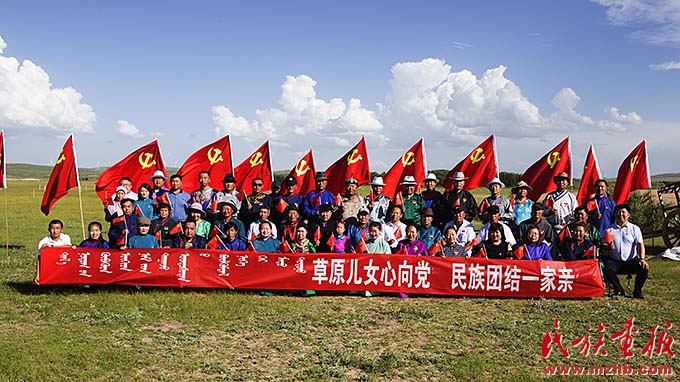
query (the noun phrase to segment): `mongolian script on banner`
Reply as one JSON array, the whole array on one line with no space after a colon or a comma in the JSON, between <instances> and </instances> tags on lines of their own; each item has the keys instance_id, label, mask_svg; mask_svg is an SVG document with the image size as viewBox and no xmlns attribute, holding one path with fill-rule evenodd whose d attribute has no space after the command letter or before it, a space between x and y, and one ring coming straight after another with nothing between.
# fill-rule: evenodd
<instances>
[{"instance_id":1,"label":"mongolian script on banner","mask_svg":"<svg viewBox=\"0 0 680 382\"><path fill-rule=\"evenodd\" d=\"M292 254L281 254L211 250L151 249L118 250L81 248L54 248L42 248L37 282L42 285L51 284L126 284L148 286L290 290L357 290L471 296L578 298L603 296L604 287L596 260L566 262L548 261L528 261L446 258L398 255Z\"/></svg>"}]
</instances>

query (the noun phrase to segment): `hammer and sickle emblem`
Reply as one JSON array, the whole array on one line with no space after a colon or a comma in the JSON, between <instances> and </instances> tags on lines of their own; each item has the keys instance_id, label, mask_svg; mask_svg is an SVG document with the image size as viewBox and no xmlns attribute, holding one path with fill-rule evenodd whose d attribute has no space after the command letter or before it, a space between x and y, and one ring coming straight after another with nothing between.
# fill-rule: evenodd
<instances>
[{"instance_id":1,"label":"hammer and sickle emblem","mask_svg":"<svg viewBox=\"0 0 680 382\"><path fill-rule=\"evenodd\" d=\"M401 160L403 167L406 167L415 163L415 157L414 153L409 151L402 156Z\"/></svg>"},{"instance_id":2,"label":"hammer and sickle emblem","mask_svg":"<svg viewBox=\"0 0 680 382\"><path fill-rule=\"evenodd\" d=\"M485 155L482 153L485 151L481 148L477 148L469 157L472 164L475 164L485 159Z\"/></svg>"},{"instance_id":3,"label":"hammer and sickle emblem","mask_svg":"<svg viewBox=\"0 0 680 382\"><path fill-rule=\"evenodd\" d=\"M222 152L223 151L217 148L212 147L208 150L207 155L211 166L215 164L215 163L222 162L223 158L221 154Z\"/></svg>"},{"instance_id":4,"label":"hammer and sickle emblem","mask_svg":"<svg viewBox=\"0 0 680 382\"><path fill-rule=\"evenodd\" d=\"M295 168L295 172L298 177L300 177L307 173L310 169L310 167L305 159L301 159L298 163Z\"/></svg>"},{"instance_id":5,"label":"hammer and sickle emblem","mask_svg":"<svg viewBox=\"0 0 680 382\"><path fill-rule=\"evenodd\" d=\"M630 170L631 174L633 172L635 167L639 162L639 156L637 155L631 159L630 164Z\"/></svg>"},{"instance_id":6,"label":"hammer and sickle emblem","mask_svg":"<svg viewBox=\"0 0 680 382\"><path fill-rule=\"evenodd\" d=\"M138 158L138 161L142 168L142 169L146 169L156 165L156 161L154 160L153 159L153 155L154 154L145 152L140 154Z\"/></svg>"},{"instance_id":7,"label":"hammer and sickle emblem","mask_svg":"<svg viewBox=\"0 0 680 382\"><path fill-rule=\"evenodd\" d=\"M56 162L56 164L60 164L61 162L65 160L65 156L62 151Z\"/></svg>"},{"instance_id":8,"label":"hammer and sickle emblem","mask_svg":"<svg viewBox=\"0 0 680 382\"><path fill-rule=\"evenodd\" d=\"M357 152L359 151L358 149L354 149L350 155L348 155L347 160L348 165L361 161L364 158Z\"/></svg>"},{"instance_id":9,"label":"hammer and sickle emblem","mask_svg":"<svg viewBox=\"0 0 680 382\"><path fill-rule=\"evenodd\" d=\"M263 163L263 157L262 153L258 151L251 156L249 162L252 168Z\"/></svg>"},{"instance_id":10,"label":"hammer and sickle emblem","mask_svg":"<svg viewBox=\"0 0 680 382\"><path fill-rule=\"evenodd\" d=\"M547 156L547 162L550 168L552 169L560 160L560 153L558 152L553 152Z\"/></svg>"}]
</instances>

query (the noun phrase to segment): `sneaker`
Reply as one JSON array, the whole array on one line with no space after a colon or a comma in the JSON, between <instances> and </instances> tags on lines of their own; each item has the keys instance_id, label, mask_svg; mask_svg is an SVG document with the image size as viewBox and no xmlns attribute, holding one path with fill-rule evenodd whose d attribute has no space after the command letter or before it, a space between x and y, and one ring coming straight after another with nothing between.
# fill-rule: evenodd
<instances>
[{"instance_id":1,"label":"sneaker","mask_svg":"<svg viewBox=\"0 0 680 382\"><path fill-rule=\"evenodd\" d=\"M643 295L642 291L634 291L633 294L633 298L642 299L644 299L644 295Z\"/></svg>"}]
</instances>

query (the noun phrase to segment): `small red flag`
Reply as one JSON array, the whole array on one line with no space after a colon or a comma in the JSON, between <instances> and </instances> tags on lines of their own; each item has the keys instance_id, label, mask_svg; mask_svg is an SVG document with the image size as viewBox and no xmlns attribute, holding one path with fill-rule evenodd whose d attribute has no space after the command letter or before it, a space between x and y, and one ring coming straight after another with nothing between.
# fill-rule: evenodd
<instances>
[{"instance_id":1,"label":"small red flag","mask_svg":"<svg viewBox=\"0 0 680 382\"><path fill-rule=\"evenodd\" d=\"M426 177L426 169L423 139L423 137L399 158L387 172L384 177L384 182L386 185L383 190L383 194L390 198L394 198L399 188L399 185L403 180L405 176L413 176L419 182Z\"/></svg>"},{"instance_id":2,"label":"small red flag","mask_svg":"<svg viewBox=\"0 0 680 382\"><path fill-rule=\"evenodd\" d=\"M525 182L533 187L533 190L528 193L528 198L534 200L538 200L541 195L555 188L553 177L562 172L566 172L570 177L571 174L570 139L567 137L525 171L521 178Z\"/></svg>"},{"instance_id":3,"label":"small red flag","mask_svg":"<svg viewBox=\"0 0 680 382\"><path fill-rule=\"evenodd\" d=\"M564 226L559 235L559 239L560 241L564 241L567 239L572 237L571 234L570 230L568 226Z\"/></svg>"},{"instance_id":4,"label":"small red flag","mask_svg":"<svg viewBox=\"0 0 680 382\"><path fill-rule=\"evenodd\" d=\"M608 244L612 243L614 240L614 235L612 230L607 230L603 238L603 242L607 243Z\"/></svg>"},{"instance_id":5,"label":"small red flag","mask_svg":"<svg viewBox=\"0 0 680 382\"><path fill-rule=\"evenodd\" d=\"M169 233L172 235L183 232L183 228L181 223L177 223L174 227L170 229Z\"/></svg>"},{"instance_id":6,"label":"small red flag","mask_svg":"<svg viewBox=\"0 0 680 382\"><path fill-rule=\"evenodd\" d=\"M487 254L484 243L482 244L479 249L478 254L477 252L476 258L487 258Z\"/></svg>"},{"instance_id":7,"label":"small red flag","mask_svg":"<svg viewBox=\"0 0 680 382\"><path fill-rule=\"evenodd\" d=\"M273 177L271 166L269 142L265 141L258 149L235 168L233 174L237 182L235 187L247 195L252 193L252 180L256 178L262 178L264 186L260 191L262 192L270 190Z\"/></svg>"},{"instance_id":8,"label":"small red flag","mask_svg":"<svg viewBox=\"0 0 680 382\"><path fill-rule=\"evenodd\" d=\"M394 200L394 205L403 205L403 198L401 192L398 192L395 197Z\"/></svg>"},{"instance_id":9,"label":"small red flag","mask_svg":"<svg viewBox=\"0 0 680 382\"><path fill-rule=\"evenodd\" d=\"M216 199L213 199L210 205L210 210L213 211L217 211L217 210L219 203L218 199L214 198Z\"/></svg>"},{"instance_id":10,"label":"small red flag","mask_svg":"<svg viewBox=\"0 0 680 382\"><path fill-rule=\"evenodd\" d=\"M313 238L315 242L319 242L320 238L321 238L321 234L320 227L317 226L317 227L314 234Z\"/></svg>"},{"instance_id":11,"label":"small red flag","mask_svg":"<svg viewBox=\"0 0 680 382\"><path fill-rule=\"evenodd\" d=\"M486 210L486 209L490 207L490 205L487 199L485 198L480 204L479 209L481 214L482 213Z\"/></svg>"},{"instance_id":12,"label":"small red flag","mask_svg":"<svg viewBox=\"0 0 680 382\"><path fill-rule=\"evenodd\" d=\"M453 207L458 206L460 206L460 199L457 198L454 202L453 205Z\"/></svg>"},{"instance_id":13,"label":"small red flag","mask_svg":"<svg viewBox=\"0 0 680 382\"><path fill-rule=\"evenodd\" d=\"M315 179L315 175L316 171L313 156L311 148L308 153L296 163L295 167L290 172L288 176L297 179L297 192L302 195L306 195L310 191L314 190L316 186Z\"/></svg>"},{"instance_id":14,"label":"small red flag","mask_svg":"<svg viewBox=\"0 0 680 382\"><path fill-rule=\"evenodd\" d=\"M79 183L77 166L72 134L67 140L61 152L58 157L45 189L41 205L41 211L47 216L54 204L61 198L66 195L71 188L78 187Z\"/></svg>"},{"instance_id":15,"label":"small red flag","mask_svg":"<svg viewBox=\"0 0 680 382\"><path fill-rule=\"evenodd\" d=\"M140 215L144 216L144 215L139 205L135 205L135 215Z\"/></svg>"},{"instance_id":16,"label":"small red flag","mask_svg":"<svg viewBox=\"0 0 680 382\"><path fill-rule=\"evenodd\" d=\"M522 245L520 246L514 250L513 249L513 254L516 258L517 259L523 259L527 254L528 256L528 251L525 245Z\"/></svg>"},{"instance_id":17,"label":"small red flag","mask_svg":"<svg viewBox=\"0 0 680 382\"><path fill-rule=\"evenodd\" d=\"M256 249L252 241L248 240L246 246L246 251L249 252L256 252Z\"/></svg>"},{"instance_id":18,"label":"small red flag","mask_svg":"<svg viewBox=\"0 0 680 382\"><path fill-rule=\"evenodd\" d=\"M495 177L498 177L498 166L495 151L495 144L494 135L492 134L475 148L468 155L449 171L442 185L448 191L453 188L453 176L455 172L463 172L468 178L465 183L465 189L472 189L484 186Z\"/></svg>"},{"instance_id":19,"label":"small red flag","mask_svg":"<svg viewBox=\"0 0 680 382\"><path fill-rule=\"evenodd\" d=\"M586 200L593 194L595 183L598 179L601 179L601 174L593 146L591 145L586 157L586 159L584 163L583 174L581 178L581 183L576 198L579 205L583 205Z\"/></svg>"},{"instance_id":20,"label":"small red flag","mask_svg":"<svg viewBox=\"0 0 680 382\"><path fill-rule=\"evenodd\" d=\"M157 232L156 232L155 236L157 240L160 244L162 237L161 237L162 235L162 231L160 230Z\"/></svg>"},{"instance_id":21,"label":"small red flag","mask_svg":"<svg viewBox=\"0 0 680 382\"><path fill-rule=\"evenodd\" d=\"M328 179L327 190L334 194L340 193L344 189L345 181L351 177L357 180L359 186L370 181L370 174L368 154L364 137L362 137L358 143L344 155L329 167L325 172Z\"/></svg>"},{"instance_id":22,"label":"small red flag","mask_svg":"<svg viewBox=\"0 0 680 382\"><path fill-rule=\"evenodd\" d=\"M286 209L288 207L288 203L285 201L283 197L281 197L277 203L276 206L277 211L281 213L283 213Z\"/></svg>"},{"instance_id":23,"label":"small red flag","mask_svg":"<svg viewBox=\"0 0 680 382\"><path fill-rule=\"evenodd\" d=\"M436 241L428 250L428 254L432 256L442 251L442 247L439 241Z\"/></svg>"},{"instance_id":24,"label":"small red flag","mask_svg":"<svg viewBox=\"0 0 680 382\"><path fill-rule=\"evenodd\" d=\"M596 256L596 252L595 254L596 249L594 245L584 252L583 257L585 259L594 259Z\"/></svg>"},{"instance_id":25,"label":"small red flag","mask_svg":"<svg viewBox=\"0 0 680 382\"><path fill-rule=\"evenodd\" d=\"M403 237L403 234L400 228L398 227L394 227L396 228L394 233L395 239L399 240L400 239Z\"/></svg>"},{"instance_id":26,"label":"small red flag","mask_svg":"<svg viewBox=\"0 0 680 382\"><path fill-rule=\"evenodd\" d=\"M221 231L220 230L217 226L213 226L210 231L208 237L210 239L214 238L214 237L218 236Z\"/></svg>"},{"instance_id":27,"label":"small red flag","mask_svg":"<svg viewBox=\"0 0 680 382\"><path fill-rule=\"evenodd\" d=\"M201 148L188 157L177 172L182 178L182 188L188 192L191 192L199 188L198 176L201 171L208 171L210 174L210 181L209 186L216 189L222 189L222 180L226 174L232 173L232 165L230 143L229 136L225 136Z\"/></svg>"},{"instance_id":28,"label":"small red flag","mask_svg":"<svg viewBox=\"0 0 680 382\"><path fill-rule=\"evenodd\" d=\"M599 213L599 207L596 200L594 199L589 199L586 204L586 208L589 212L592 211L598 211Z\"/></svg>"},{"instance_id":29,"label":"small red flag","mask_svg":"<svg viewBox=\"0 0 680 382\"><path fill-rule=\"evenodd\" d=\"M117 240L116 242L116 246L120 247L125 245L127 241L127 235L121 235Z\"/></svg>"},{"instance_id":30,"label":"small red flag","mask_svg":"<svg viewBox=\"0 0 680 382\"><path fill-rule=\"evenodd\" d=\"M400 247L396 253L397 254L408 255L408 253L405 246Z\"/></svg>"},{"instance_id":31,"label":"small red flag","mask_svg":"<svg viewBox=\"0 0 680 382\"><path fill-rule=\"evenodd\" d=\"M292 250L286 239L284 239L281 242L280 246L279 244L279 251L282 253L291 253L292 251Z\"/></svg>"},{"instance_id":32,"label":"small red flag","mask_svg":"<svg viewBox=\"0 0 680 382\"><path fill-rule=\"evenodd\" d=\"M651 188L651 183L649 166L647 158L646 142L643 140L624 160L619 169L617 176L613 198L616 204L625 203L630 197L630 192L640 189L646 189Z\"/></svg>"},{"instance_id":33,"label":"small red flag","mask_svg":"<svg viewBox=\"0 0 680 382\"><path fill-rule=\"evenodd\" d=\"M356 253L368 253L368 249L365 242L363 238L361 238L357 244L356 249Z\"/></svg>"},{"instance_id":34,"label":"small red flag","mask_svg":"<svg viewBox=\"0 0 680 382\"><path fill-rule=\"evenodd\" d=\"M375 194L373 190L373 188L371 188L369 194L369 198L370 202L374 202L375 200Z\"/></svg>"},{"instance_id":35,"label":"small red flag","mask_svg":"<svg viewBox=\"0 0 680 382\"><path fill-rule=\"evenodd\" d=\"M150 178L156 170L160 170L165 174L165 168L158 143L155 139L154 141L138 149L102 173L99 177L96 183L96 193L106 206L108 196L115 195L115 190L119 182L122 177L130 177L134 189L143 183L148 183Z\"/></svg>"},{"instance_id":36,"label":"small red flag","mask_svg":"<svg viewBox=\"0 0 680 382\"><path fill-rule=\"evenodd\" d=\"M339 194L337 194L334 200L334 204L336 205L340 205L342 202L342 196Z\"/></svg>"},{"instance_id":37,"label":"small red flag","mask_svg":"<svg viewBox=\"0 0 680 382\"><path fill-rule=\"evenodd\" d=\"M545 205L547 209L553 209L555 204L555 203L554 199L552 195L550 195L546 198Z\"/></svg>"},{"instance_id":38,"label":"small red flag","mask_svg":"<svg viewBox=\"0 0 680 382\"><path fill-rule=\"evenodd\" d=\"M169 198L169 196L165 192L156 197L156 205L161 206L159 205L163 204L171 205Z\"/></svg>"},{"instance_id":39,"label":"small red flag","mask_svg":"<svg viewBox=\"0 0 680 382\"><path fill-rule=\"evenodd\" d=\"M112 223L115 224L126 223L125 217L123 214L112 219Z\"/></svg>"},{"instance_id":40,"label":"small red flag","mask_svg":"<svg viewBox=\"0 0 680 382\"><path fill-rule=\"evenodd\" d=\"M217 249L219 246L221 242L218 236L214 236L208 241L207 246L210 249Z\"/></svg>"},{"instance_id":41,"label":"small red flag","mask_svg":"<svg viewBox=\"0 0 680 382\"><path fill-rule=\"evenodd\" d=\"M6 175L6 165L5 150L4 131L0 129L0 188L7 188Z\"/></svg>"},{"instance_id":42,"label":"small red flag","mask_svg":"<svg viewBox=\"0 0 680 382\"><path fill-rule=\"evenodd\" d=\"M252 231L251 235L250 240L253 241L257 239L257 236L254 231L253 233Z\"/></svg>"},{"instance_id":43,"label":"small red flag","mask_svg":"<svg viewBox=\"0 0 680 382\"><path fill-rule=\"evenodd\" d=\"M335 243L335 239L334 234L331 234L328 240L327 239L327 243L331 250L333 250Z\"/></svg>"}]
</instances>

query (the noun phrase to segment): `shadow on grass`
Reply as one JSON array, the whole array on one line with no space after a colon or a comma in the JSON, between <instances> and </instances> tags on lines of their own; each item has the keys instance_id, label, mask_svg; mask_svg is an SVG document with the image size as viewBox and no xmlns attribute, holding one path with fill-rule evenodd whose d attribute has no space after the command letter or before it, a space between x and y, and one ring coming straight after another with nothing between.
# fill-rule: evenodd
<instances>
[{"instance_id":1,"label":"shadow on grass","mask_svg":"<svg viewBox=\"0 0 680 382\"><path fill-rule=\"evenodd\" d=\"M190 288L168 287L156 287L148 286L140 287L132 285L110 284L86 285L38 285L33 282L26 281L22 282L11 281L3 283L12 290L23 295L75 294L81 294L105 292L110 293L147 293L151 292L168 293L181 293L204 294L223 293L248 294L258 294L258 290L240 290L205 288Z\"/></svg>"}]
</instances>

